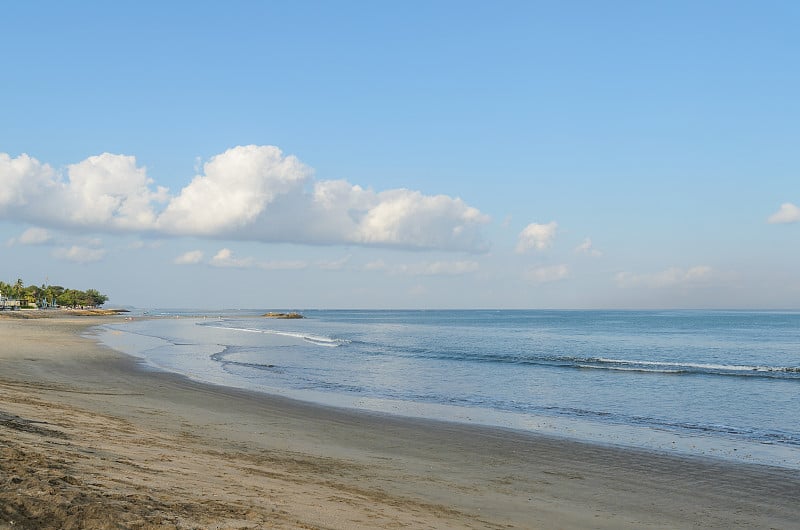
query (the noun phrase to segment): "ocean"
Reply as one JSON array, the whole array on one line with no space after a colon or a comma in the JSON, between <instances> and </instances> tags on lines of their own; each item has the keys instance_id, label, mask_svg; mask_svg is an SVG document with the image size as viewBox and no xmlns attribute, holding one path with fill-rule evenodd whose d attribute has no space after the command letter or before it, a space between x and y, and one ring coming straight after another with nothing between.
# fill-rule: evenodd
<instances>
[{"instance_id":1,"label":"ocean","mask_svg":"<svg viewBox=\"0 0 800 530\"><path fill-rule=\"evenodd\" d=\"M800 312L756 311L606 311L472 310L391 311L373 310L307 310L303 320L282 320L259 317L263 311L149 311L153 319L135 319L105 326L98 332L101 342L140 359L152 368L178 373L199 381L281 395L322 404L392 414L494 426L613 445L800 469Z\"/></svg>"}]
</instances>

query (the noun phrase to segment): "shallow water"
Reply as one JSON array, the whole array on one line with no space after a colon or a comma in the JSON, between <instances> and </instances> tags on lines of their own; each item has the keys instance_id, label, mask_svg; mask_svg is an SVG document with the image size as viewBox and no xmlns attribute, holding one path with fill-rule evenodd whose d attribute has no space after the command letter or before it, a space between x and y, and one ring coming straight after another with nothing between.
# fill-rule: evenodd
<instances>
[{"instance_id":1,"label":"shallow water","mask_svg":"<svg viewBox=\"0 0 800 530\"><path fill-rule=\"evenodd\" d=\"M206 318L191 318L181 312L166 312L167 318L134 321L110 326L101 338L111 346L146 360L150 365L204 381L278 394L332 405L516 428L603 442L800 468L800 312L646 311L306 311L304 320L273 320L245 314L233 318L201 312Z\"/></svg>"}]
</instances>

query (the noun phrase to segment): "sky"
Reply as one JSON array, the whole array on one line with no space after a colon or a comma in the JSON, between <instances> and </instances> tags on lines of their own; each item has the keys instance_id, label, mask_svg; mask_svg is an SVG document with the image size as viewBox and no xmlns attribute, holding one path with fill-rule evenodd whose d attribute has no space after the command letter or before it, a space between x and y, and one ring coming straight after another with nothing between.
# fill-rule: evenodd
<instances>
[{"instance_id":1,"label":"sky","mask_svg":"<svg viewBox=\"0 0 800 530\"><path fill-rule=\"evenodd\" d=\"M2 5L0 88L0 280L101 290L112 305L151 308L643 308L800 309L800 10L800 2L681 1L299 2L13 2Z\"/></svg>"}]
</instances>

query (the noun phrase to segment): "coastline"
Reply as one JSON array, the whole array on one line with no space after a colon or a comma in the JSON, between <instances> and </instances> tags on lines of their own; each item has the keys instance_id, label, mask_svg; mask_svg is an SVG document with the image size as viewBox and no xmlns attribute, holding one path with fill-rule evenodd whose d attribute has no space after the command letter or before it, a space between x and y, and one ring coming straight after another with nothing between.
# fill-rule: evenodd
<instances>
[{"instance_id":1,"label":"coastline","mask_svg":"<svg viewBox=\"0 0 800 530\"><path fill-rule=\"evenodd\" d=\"M800 479L791 470L601 446L499 429L328 408L283 398L195 382L181 376L144 369L137 361L78 335L91 327L118 318L55 317L44 319L0 318L0 528L37 528L91 528L116 523L128 528L269 528L386 528L398 526L464 528L632 528L663 527L791 528L800 517L794 492L800 491Z\"/></svg>"}]
</instances>

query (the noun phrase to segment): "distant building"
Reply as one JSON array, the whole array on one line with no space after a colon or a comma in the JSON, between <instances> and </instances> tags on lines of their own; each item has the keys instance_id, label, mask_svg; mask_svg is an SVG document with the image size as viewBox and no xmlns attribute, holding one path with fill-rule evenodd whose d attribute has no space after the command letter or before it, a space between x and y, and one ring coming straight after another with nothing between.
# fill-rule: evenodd
<instances>
[{"instance_id":1,"label":"distant building","mask_svg":"<svg viewBox=\"0 0 800 530\"><path fill-rule=\"evenodd\" d=\"M7 310L5 309L14 310L20 308L21 304L19 300L5 297L0 292L0 310Z\"/></svg>"}]
</instances>

